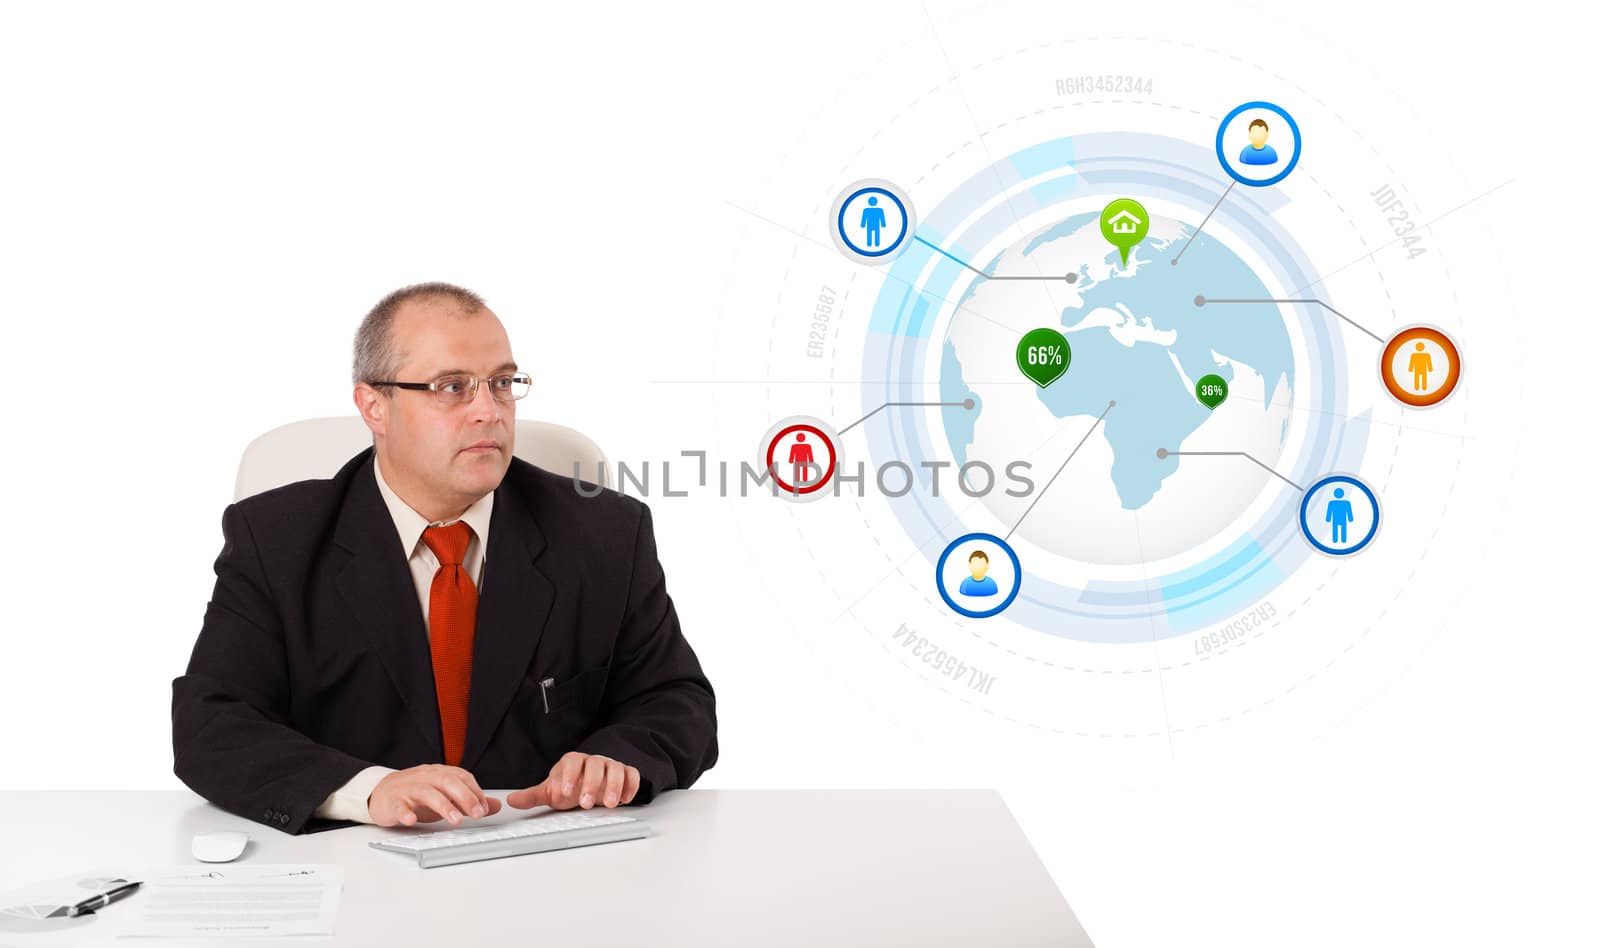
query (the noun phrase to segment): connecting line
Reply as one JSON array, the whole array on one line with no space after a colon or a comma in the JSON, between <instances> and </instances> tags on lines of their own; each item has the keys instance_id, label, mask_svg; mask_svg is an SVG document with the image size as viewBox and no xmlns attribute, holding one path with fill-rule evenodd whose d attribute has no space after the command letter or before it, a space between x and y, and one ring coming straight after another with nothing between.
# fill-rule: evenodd
<instances>
[{"instance_id":1,"label":"connecting line","mask_svg":"<svg viewBox=\"0 0 1600 948\"><path fill-rule=\"evenodd\" d=\"M939 407L960 407L972 410L976 403L971 399L957 402L887 402L874 409L866 415L837 432L840 436L859 425L887 407L910 406Z\"/></svg>"},{"instance_id":2,"label":"connecting line","mask_svg":"<svg viewBox=\"0 0 1600 948\"><path fill-rule=\"evenodd\" d=\"M1083 445L1098 427L1112 407L1116 404L1114 400L1109 402L1107 406L1060 466L1043 488L1035 496L1033 500L1007 533L1003 539L1008 542L1011 536L1057 478Z\"/></svg>"},{"instance_id":3,"label":"connecting line","mask_svg":"<svg viewBox=\"0 0 1600 948\"><path fill-rule=\"evenodd\" d=\"M1195 451L1170 451L1163 448L1156 452L1158 458L1165 458L1169 456L1235 456L1244 457L1303 493L1305 489L1281 474L1271 467L1245 452L1239 451L1217 452Z\"/></svg>"},{"instance_id":4,"label":"connecting line","mask_svg":"<svg viewBox=\"0 0 1600 948\"><path fill-rule=\"evenodd\" d=\"M1187 249L1192 244L1215 211L1237 183L1237 180L1231 180L1228 186L1199 225L1184 244L1177 255L1171 261L1171 265L1176 266Z\"/></svg>"},{"instance_id":5,"label":"connecting line","mask_svg":"<svg viewBox=\"0 0 1600 948\"><path fill-rule=\"evenodd\" d=\"M1243 298L1227 299L1213 299L1202 296L1197 296L1194 303L1198 307L1203 307L1210 303L1266 303L1315 304L1323 307L1355 328L1382 344L1385 340L1335 309L1330 305L1319 299L1247 299Z\"/></svg>"},{"instance_id":6,"label":"connecting line","mask_svg":"<svg viewBox=\"0 0 1600 948\"><path fill-rule=\"evenodd\" d=\"M916 235L912 235L915 241L922 243L947 258L987 280L1048 281L1058 280L1071 284L1076 282L1078 277L1077 273L1069 273L1062 276L1040 275L1033 276L1025 275L991 275L956 257L934 244Z\"/></svg>"}]
</instances>

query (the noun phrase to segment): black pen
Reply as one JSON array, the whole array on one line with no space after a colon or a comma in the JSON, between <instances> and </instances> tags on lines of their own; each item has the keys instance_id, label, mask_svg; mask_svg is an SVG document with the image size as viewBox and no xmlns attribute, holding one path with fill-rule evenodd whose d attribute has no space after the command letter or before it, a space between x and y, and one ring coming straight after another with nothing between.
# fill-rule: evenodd
<instances>
[{"instance_id":1,"label":"black pen","mask_svg":"<svg viewBox=\"0 0 1600 948\"><path fill-rule=\"evenodd\" d=\"M126 896L141 886L143 882L130 882L90 898L71 906L61 906L47 917L74 917L92 912Z\"/></svg>"}]
</instances>

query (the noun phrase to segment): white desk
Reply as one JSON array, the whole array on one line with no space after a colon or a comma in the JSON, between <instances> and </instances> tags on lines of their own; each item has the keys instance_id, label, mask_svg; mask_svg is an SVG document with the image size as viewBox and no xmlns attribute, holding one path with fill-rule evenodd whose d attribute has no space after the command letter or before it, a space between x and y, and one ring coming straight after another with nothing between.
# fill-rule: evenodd
<instances>
[{"instance_id":1,"label":"white desk","mask_svg":"<svg viewBox=\"0 0 1600 948\"><path fill-rule=\"evenodd\" d=\"M998 794L988 790L686 790L665 792L650 805L621 809L652 824L653 835L645 839L424 870L412 858L367 847L387 830L365 825L294 837L231 815L184 791L5 791L0 801L0 891L94 867L194 864L187 847L195 831L244 828L253 837L239 863L339 863L347 874L335 938L309 937L239 944L493 946L516 944L683 946L1087 946L1091 944ZM529 812L505 809L484 823L521 818ZM6 943L27 944L16 934Z\"/></svg>"}]
</instances>

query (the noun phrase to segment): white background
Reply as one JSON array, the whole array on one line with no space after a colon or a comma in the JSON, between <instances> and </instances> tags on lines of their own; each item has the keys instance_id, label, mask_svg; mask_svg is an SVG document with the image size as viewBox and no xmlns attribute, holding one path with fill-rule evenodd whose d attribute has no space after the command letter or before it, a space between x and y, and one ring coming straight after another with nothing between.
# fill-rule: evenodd
<instances>
[{"instance_id":1,"label":"white background","mask_svg":"<svg viewBox=\"0 0 1600 948\"><path fill-rule=\"evenodd\" d=\"M702 338L732 255L718 249L794 141L875 42L928 43L929 82L949 72L927 29L971 4L858 4L536 7L106 4L7 5L0 13L0 364L5 444L0 788L171 787L170 679L182 671L204 610L237 460L251 437L292 419L349 412L349 340L361 313L390 288L423 279L451 279L485 293L538 384L521 413L585 430L615 457L667 457L699 434L694 405L651 382L704 370ZM1512 275L1527 364L1519 440L1516 485L1499 512L1500 540L1461 601L1437 603L1438 632L1417 663L1339 726L1287 742L1243 722L1230 729L1231 751L1176 761L1159 779L1065 772L1046 755L951 759L923 735L913 740L778 629L714 499L653 503L662 558L686 630L718 692L722 759L701 787L998 786L1097 945L1596 944L1595 752L1597 625L1580 591L1592 584L1595 203L1589 34L1551 7L1408 9L1396 3L1342 3L1335 11L1211 6L1244 55L1315 33L1399 91L1477 193L1513 183L1458 214L1497 231ZM1109 2L1081 12L1086 28L1159 30L1161 6ZM1028 6L995 5L1026 36ZM959 845L960 826L929 826ZM1431 229L1447 246L1453 217ZM943 32L956 61L960 34Z\"/></svg>"}]
</instances>

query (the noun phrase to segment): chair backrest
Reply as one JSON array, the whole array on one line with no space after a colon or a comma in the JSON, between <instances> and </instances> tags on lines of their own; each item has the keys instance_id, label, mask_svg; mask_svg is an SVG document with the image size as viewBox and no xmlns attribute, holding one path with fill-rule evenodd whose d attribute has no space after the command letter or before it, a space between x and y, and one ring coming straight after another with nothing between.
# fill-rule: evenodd
<instances>
[{"instance_id":1,"label":"chair backrest","mask_svg":"<svg viewBox=\"0 0 1600 948\"><path fill-rule=\"evenodd\" d=\"M308 419L280 426L254 439L245 450L238 469L234 497L235 501L298 480L330 477L354 455L371 445L371 433L359 416ZM525 461L563 476L571 477L576 463L579 478L607 487L605 457L595 442L576 430L548 422L521 420L516 422L515 455Z\"/></svg>"}]
</instances>

